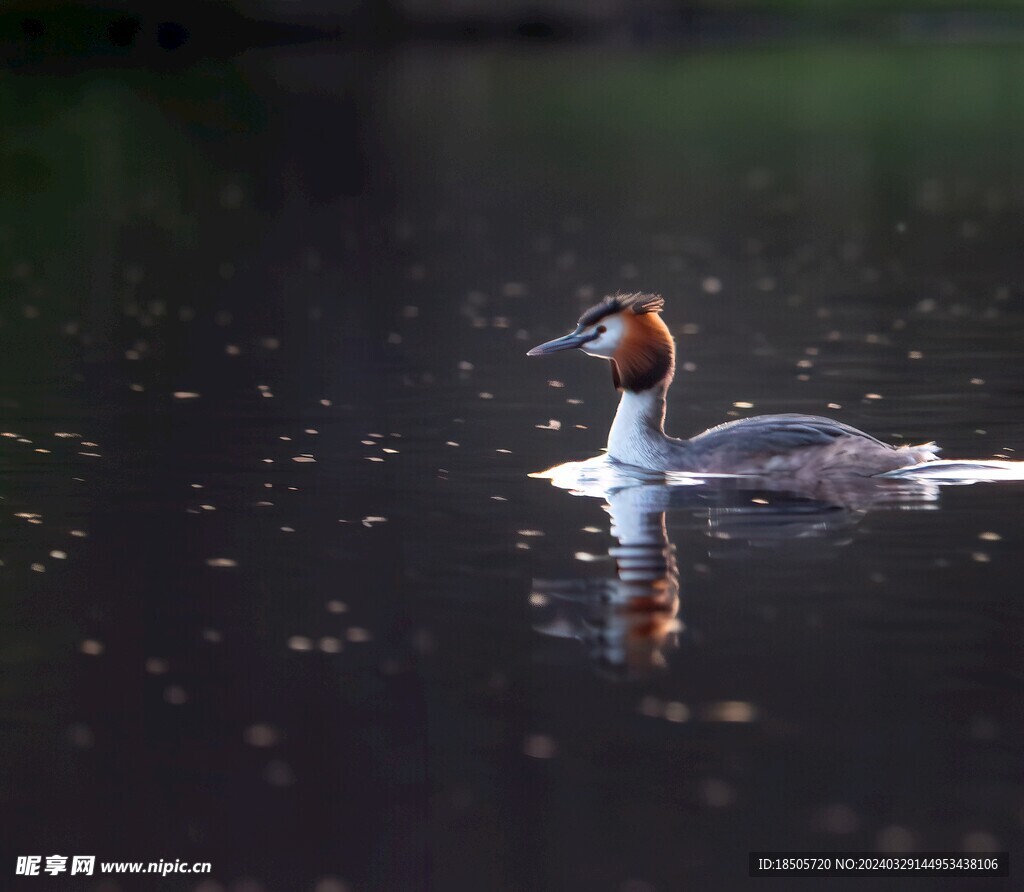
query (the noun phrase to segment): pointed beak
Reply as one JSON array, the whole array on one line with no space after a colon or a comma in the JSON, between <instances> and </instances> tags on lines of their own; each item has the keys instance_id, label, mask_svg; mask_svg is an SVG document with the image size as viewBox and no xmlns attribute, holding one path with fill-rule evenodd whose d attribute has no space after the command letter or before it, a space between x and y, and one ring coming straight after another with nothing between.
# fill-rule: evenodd
<instances>
[{"instance_id":1,"label":"pointed beak","mask_svg":"<svg viewBox=\"0 0 1024 892\"><path fill-rule=\"evenodd\" d=\"M528 351L527 356L540 356L580 347L599 336L596 332L586 333L579 329L563 337L539 345Z\"/></svg>"}]
</instances>

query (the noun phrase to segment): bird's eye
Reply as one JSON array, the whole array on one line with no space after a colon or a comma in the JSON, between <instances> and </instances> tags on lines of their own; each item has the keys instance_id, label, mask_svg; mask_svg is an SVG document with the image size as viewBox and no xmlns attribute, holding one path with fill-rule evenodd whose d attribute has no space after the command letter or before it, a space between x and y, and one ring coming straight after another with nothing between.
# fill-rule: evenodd
<instances>
[{"instance_id":1,"label":"bird's eye","mask_svg":"<svg viewBox=\"0 0 1024 892\"><path fill-rule=\"evenodd\" d=\"M606 332L607 330L606 326L602 325L599 325L596 330L598 334L602 334Z\"/></svg>"}]
</instances>

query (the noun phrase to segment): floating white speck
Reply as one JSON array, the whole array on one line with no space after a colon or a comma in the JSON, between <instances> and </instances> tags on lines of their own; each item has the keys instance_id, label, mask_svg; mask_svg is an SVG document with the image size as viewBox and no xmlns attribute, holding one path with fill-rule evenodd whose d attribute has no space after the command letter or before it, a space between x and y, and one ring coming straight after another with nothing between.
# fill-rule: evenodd
<instances>
[{"instance_id":1,"label":"floating white speck","mask_svg":"<svg viewBox=\"0 0 1024 892\"><path fill-rule=\"evenodd\" d=\"M80 643L80 652L87 655L96 656L101 655L104 651L104 645L99 641L92 639L86 639Z\"/></svg>"},{"instance_id":2,"label":"floating white speck","mask_svg":"<svg viewBox=\"0 0 1024 892\"><path fill-rule=\"evenodd\" d=\"M664 716L666 720L675 723L680 723L688 721L691 715L690 709L683 703L677 701L673 701L665 704L664 711Z\"/></svg>"},{"instance_id":3,"label":"floating white speck","mask_svg":"<svg viewBox=\"0 0 1024 892\"><path fill-rule=\"evenodd\" d=\"M188 694L181 686L175 685L171 685L166 688L164 692L164 700L171 705L184 705L188 700Z\"/></svg>"},{"instance_id":4,"label":"floating white speck","mask_svg":"<svg viewBox=\"0 0 1024 892\"><path fill-rule=\"evenodd\" d=\"M183 391L175 391L173 394L173 398L177 400L188 400L201 398L199 392Z\"/></svg>"},{"instance_id":5,"label":"floating white speck","mask_svg":"<svg viewBox=\"0 0 1024 892\"><path fill-rule=\"evenodd\" d=\"M539 429L557 431L561 429L562 425L560 421L556 419L550 419L546 424L538 424L534 426Z\"/></svg>"},{"instance_id":6,"label":"floating white speck","mask_svg":"<svg viewBox=\"0 0 1024 892\"><path fill-rule=\"evenodd\" d=\"M706 712L706 718L711 721L732 722L744 723L754 721L758 712L752 703L740 701L722 701L708 705Z\"/></svg>"},{"instance_id":7,"label":"floating white speck","mask_svg":"<svg viewBox=\"0 0 1024 892\"><path fill-rule=\"evenodd\" d=\"M274 727L268 724L261 723L252 725L245 729L243 733L243 739L245 743L251 746L262 748L273 747L280 741L281 735L279 731Z\"/></svg>"},{"instance_id":8,"label":"floating white speck","mask_svg":"<svg viewBox=\"0 0 1024 892\"><path fill-rule=\"evenodd\" d=\"M313 645L312 640L305 636L294 635L288 638L287 643L288 648L297 651L308 651L312 649Z\"/></svg>"},{"instance_id":9,"label":"floating white speck","mask_svg":"<svg viewBox=\"0 0 1024 892\"><path fill-rule=\"evenodd\" d=\"M312 463L317 460L311 455L307 454L303 454L298 456L295 456L291 459L295 462L302 463Z\"/></svg>"},{"instance_id":10,"label":"floating white speck","mask_svg":"<svg viewBox=\"0 0 1024 892\"><path fill-rule=\"evenodd\" d=\"M61 550L53 550L48 554L51 558L59 560L65 560L67 557L67 553Z\"/></svg>"},{"instance_id":11,"label":"floating white speck","mask_svg":"<svg viewBox=\"0 0 1024 892\"><path fill-rule=\"evenodd\" d=\"M754 403L747 401L735 401L731 404L736 408L741 409L750 409L754 407Z\"/></svg>"},{"instance_id":12,"label":"floating white speck","mask_svg":"<svg viewBox=\"0 0 1024 892\"><path fill-rule=\"evenodd\" d=\"M702 799L709 806L716 808L724 808L733 804L736 798L736 792L734 787L726 781L718 778L706 778L700 782L699 787Z\"/></svg>"},{"instance_id":13,"label":"floating white speck","mask_svg":"<svg viewBox=\"0 0 1024 892\"><path fill-rule=\"evenodd\" d=\"M524 739L523 750L524 754L532 758L541 759L549 759L555 757L557 750L557 744L550 736L543 734L531 734Z\"/></svg>"},{"instance_id":14,"label":"floating white speck","mask_svg":"<svg viewBox=\"0 0 1024 892\"><path fill-rule=\"evenodd\" d=\"M237 560L223 557L218 557L216 558L210 558L206 560L206 564L211 567L220 568L232 568L238 566Z\"/></svg>"}]
</instances>

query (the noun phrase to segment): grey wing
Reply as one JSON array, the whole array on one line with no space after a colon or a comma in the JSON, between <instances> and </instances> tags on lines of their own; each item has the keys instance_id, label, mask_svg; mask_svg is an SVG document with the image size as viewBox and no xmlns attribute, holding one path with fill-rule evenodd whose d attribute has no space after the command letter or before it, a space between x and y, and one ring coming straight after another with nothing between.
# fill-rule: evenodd
<instances>
[{"instance_id":1,"label":"grey wing","mask_svg":"<svg viewBox=\"0 0 1024 892\"><path fill-rule=\"evenodd\" d=\"M809 446L826 446L843 437L859 438L870 444L887 449L892 447L853 427L828 418L798 414L777 414L751 417L719 425L696 436L689 441L693 448L710 451L727 450L735 452L768 454L782 453Z\"/></svg>"}]
</instances>

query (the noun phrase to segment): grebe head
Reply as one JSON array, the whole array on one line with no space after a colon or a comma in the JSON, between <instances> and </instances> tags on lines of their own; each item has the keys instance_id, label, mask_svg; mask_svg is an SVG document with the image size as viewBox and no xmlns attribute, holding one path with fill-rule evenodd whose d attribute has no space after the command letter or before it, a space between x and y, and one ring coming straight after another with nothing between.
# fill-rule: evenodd
<instances>
[{"instance_id":1,"label":"grebe head","mask_svg":"<svg viewBox=\"0 0 1024 892\"><path fill-rule=\"evenodd\" d=\"M528 356L545 355L577 347L589 355L611 360L614 383L617 389L640 392L670 381L674 373L674 340L660 315L664 302L660 295L638 293L609 296L581 316L575 330L564 337L539 345L528 352Z\"/></svg>"}]
</instances>

